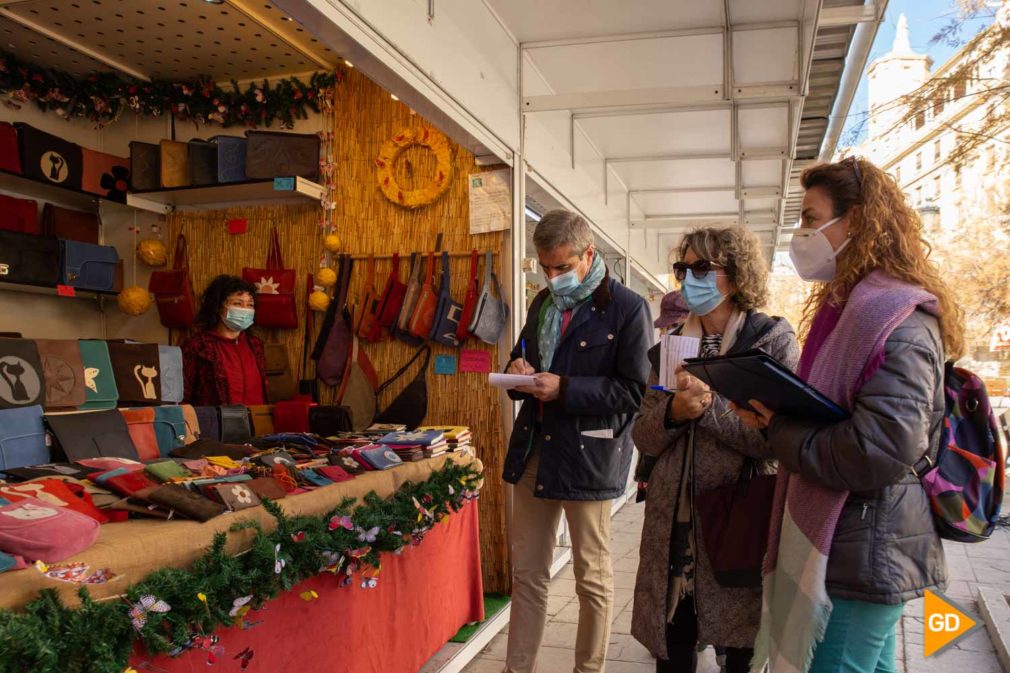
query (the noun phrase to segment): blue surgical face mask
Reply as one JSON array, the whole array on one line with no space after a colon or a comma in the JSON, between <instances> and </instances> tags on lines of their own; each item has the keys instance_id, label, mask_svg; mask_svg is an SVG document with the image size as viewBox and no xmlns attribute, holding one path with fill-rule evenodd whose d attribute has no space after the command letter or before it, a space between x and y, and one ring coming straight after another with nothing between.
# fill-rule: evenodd
<instances>
[{"instance_id":1,"label":"blue surgical face mask","mask_svg":"<svg viewBox=\"0 0 1010 673\"><path fill-rule=\"evenodd\" d=\"M576 290L581 284L577 274L577 270L573 268L569 271L547 279L551 293L558 296L567 296Z\"/></svg>"},{"instance_id":2,"label":"blue surgical face mask","mask_svg":"<svg viewBox=\"0 0 1010 673\"><path fill-rule=\"evenodd\" d=\"M715 270L710 270L700 279L696 278L693 270L689 270L682 283L682 295L691 313L700 316L706 315L723 303L725 297L719 290L717 284L717 274Z\"/></svg>"},{"instance_id":3,"label":"blue surgical face mask","mask_svg":"<svg viewBox=\"0 0 1010 673\"><path fill-rule=\"evenodd\" d=\"M255 316L255 310L250 308L232 307L228 307L226 315L222 320L228 328L239 331L244 331L250 328L253 324Z\"/></svg>"}]
</instances>

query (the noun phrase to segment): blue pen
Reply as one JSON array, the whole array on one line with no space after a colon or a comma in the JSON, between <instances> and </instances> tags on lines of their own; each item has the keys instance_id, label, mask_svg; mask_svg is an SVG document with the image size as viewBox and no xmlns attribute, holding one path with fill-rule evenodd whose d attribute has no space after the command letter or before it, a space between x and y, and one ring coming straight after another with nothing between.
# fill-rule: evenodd
<instances>
[{"instance_id":1,"label":"blue pen","mask_svg":"<svg viewBox=\"0 0 1010 673\"><path fill-rule=\"evenodd\" d=\"M522 340L521 338L521 353L524 363L528 363L527 359L526 358L526 341L524 337Z\"/></svg>"}]
</instances>

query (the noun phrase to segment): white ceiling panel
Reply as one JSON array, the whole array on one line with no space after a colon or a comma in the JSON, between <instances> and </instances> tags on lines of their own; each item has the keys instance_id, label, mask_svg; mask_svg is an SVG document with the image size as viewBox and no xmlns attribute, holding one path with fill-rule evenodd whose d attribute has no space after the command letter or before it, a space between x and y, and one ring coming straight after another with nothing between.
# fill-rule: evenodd
<instances>
[{"instance_id":1,"label":"white ceiling panel","mask_svg":"<svg viewBox=\"0 0 1010 673\"><path fill-rule=\"evenodd\" d=\"M783 162L779 160L753 160L753 161L742 161L742 181L744 186L757 186L776 185L781 184L783 177Z\"/></svg>"},{"instance_id":2,"label":"white ceiling panel","mask_svg":"<svg viewBox=\"0 0 1010 673\"><path fill-rule=\"evenodd\" d=\"M774 198L750 198L744 200L745 207L745 211L750 212L765 210L770 212L778 206L778 200Z\"/></svg>"},{"instance_id":3,"label":"white ceiling panel","mask_svg":"<svg viewBox=\"0 0 1010 673\"><path fill-rule=\"evenodd\" d=\"M639 162L615 163L609 167L632 189L651 189L693 187L709 188L733 185L735 176L735 166L733 162L725 159L697 159L689 161ZM775 184L782 178L778 178L766 184Z\"/></svg>"},{"instance_id":4,"label":"white ceiling panel","mask_svg":"<svg viewBox=\"0 0 1010 673\"><path fill-rule=\"evenodd\" d=\"M790 27L777 29L737 31L733 32L733 50L734 84L739 85L792 81L798 78L799 29Z\"/></svg>"},{"instance_id":5,"label":"white ceiling panel","mask_svg":"<svg viewBox=\"0 0 1010 673\"><path fill-rule=\"evenodd\" d=\"M788 106L780 106L768 108L738 108L738 124L741 148L745 149L764 148L776 148L785 149L788 145Z\"/></svg>"},{"instance_id":6,"label":"white ceiling panel","mask_svg":"<svg viewBox=\"0 0 1010 673\"><path fill-rule=\"evenodd\" d=\"M567 93L709 85L722 85L722 35L696 35L692 36L572 45L561 47L538 48L527 52L556 93Z\"/></svg>"},{"instance_id":7,"label":"white ceiling panel","mask_svg":"<svg viewBox=\"0 0 1010 673\"><path fill-rule=\"evenodd\" d=\"M795 20L800 18L802 10L802 0L762 0L758 2L754 0L730 0L729 4L731 20L734 24Z\"/></svg>"},{"instance_id":8,"label":"white ceiling panel","mask_svg":"<svg viewBox=\"0 0 1010 673\"><path fill-rule=\"evenodd\" d=\"M681 193L667 194L657 193L637 194L633 195L634 200L647 215L673 214L718 213L736 212L738 208L738 202L733 191L726 192Z\"/></svg>"},{"instance_id":9,"label":"white ceiling panel","mask_svg":"<svg viewBox=\"0 0 1010 673\"><path fill-rule=\"evenodd\" d=\"M486 0L488 4L520 42L525 42L668 30L720 26L722 21L722 2L699 2L695 0L592 0L553 0L547 3L540 0Z\"/></svg>"},{"instance_id":10,"label":"white ceiling panel","mask_svg":"<svg viewBox=\"0 0 1010 673\"><path fill-rule=\"evenodd\" d=\"M704 111L660 113L582 118L577 122L606 157L649 156L678 153L729 152L731 113L729 109Z\"/></svg>"}]
</instances>

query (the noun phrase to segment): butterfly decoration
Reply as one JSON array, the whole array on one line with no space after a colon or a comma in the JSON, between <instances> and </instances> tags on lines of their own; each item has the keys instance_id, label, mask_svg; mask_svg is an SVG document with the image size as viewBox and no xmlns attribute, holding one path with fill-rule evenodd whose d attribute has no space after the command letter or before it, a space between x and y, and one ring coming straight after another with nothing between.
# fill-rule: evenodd
<instances>
[{"instance_id":1,"label":"butterfly decoration","mask_svg":"<svg viewBox=\"0 0 1010 673\"><path fill-rule=\"evenodd\" d=\"M291 535L292 540L297 543L303 542L307 534L303 531L299 531L292 534Z\"/></svg>"},{"instance_id":2,"label":"butterfly decoration","mask_svg":"<svg viewBox=\"0 0 1010 673\"><path fill-rule=\"evenodd\" d=\"M333 531L339 528L343 528L347 530L354 530L354 526L353 522L349 516L333 516L328 523L328 530Z\"/></svg>"},{"instance_id":3,"label":"butterfly decoration","mask_svg":"<svg viewBox=\"0 0 1010 673\"><path fill-rule=\"evenodd\" d=\"M375 526L367 530L357 526L358 540L362 542L374 543L380 530L380 526Z\"/></svg>"},{"instance_id":4,"label":"butterfly decoration","mask_svg":"<svg viewBox=\"0 0 1010 673\"><path fill-rule=\"evenodd\" d=\"M336 552L326 550L321 553L323 560L323 564L321 567L319 572L330 572L336 574L344 560L344 556Z\"/></svg>"},{"instance_id":5,"label":"butterfly decoration","mask_svg":"<svg viewBox=\"0 0 1010 673\"><path fill-rule=\"evenodd\" d=\"M254 655L254 651L249 646L232 658L240 661L241 670L246 670L248 667Z\"/></svg>"},{"instance_id":6,"label":"butterfly decoration","mask_svg":"<svg viewBox=\"0 0 1010 673\"><path fill-rule=\"evenodd\" d=\"M80 562L56 565L57 564L48 565L38 560L34 565L42 574L51 579L79 585L94 585L107 583L120 577L112 572L107 567L91 572L88 564Z\"/></svg>"},{"instance_id":7,"label":"butterfly decoration","mask_svg":"<svg viewBox=\"0 0 1010 673\"><path fill-rule=\"evenodd\" d=\"M248 604L253 600L253 595L248 595L234 599L233 606L229 612L229 616L235 618L242 618L252 607Z\"/></svg>"},{"instance_id":8,"label":"butterfly decoration","mask_svg":"<svg viewBox=\"0 0 1010 673\"><path fill-rule=\"evenodd\" d=\"M455 495L455 490L451 484L447 485L448 492L451 496Z\"/></svg>"},{"instance_id":9,"label":"butterfly decoration","mask_svg":"<svg viewBox=\"0 0 1010 673\"><path fill-rule=\"evenodd\" d=\"M315 600L319 598L319 594L315 591L310 589L299 594L300 598L306 601L311 601Z\"/></svg>"},{"instance_id":10,"label":"butterfly decoration","mask_svg":"<svg viewBox=\"0 0 1010 673\"><path fill-rule=\"evenodd\" d=\"M217 661L217 657L224 653L224 647L218 644L219 640L218 636L212 635L208 636L198 632L193 632L185 643L176 647L168 653L172 658L177 657L186 652L193 649L201 650L207 652L207 666L213 665Z\"/></svg>"},{"instance_id":11,"label":"butterfly decoration","mask_svg":"<svg viewBox=\"0 0 1010 673\"><path fill-rule=\"evenodd\" d=\"M281 549L281 545L279 543L275 545L275 565L274 569L276 574L281 574L283 570L286 565L286 559L282 557L280 553Z\"/></svg>"},{"instance_id":12,"label":"butterfly decoration","mask_svg":"<svg viewBox=\"0 0 1010 673\"><path fill-rule=\"evenodd\" d=\"M147 624L147 614L151 612L158 613L166 613L171 610L171 606L165 602L156 598L155 596L148 594L142 596L140 600L131 607L129 613L134 629L139 631Z\"/></svg>"},{"instance_id":13,"label":"butterfly decoration","mask_svg":"<svg viewBox=\"0 0 1010 673\"><path fill-rule=\"evenodd\" d=\"M419 513L418 518L418 522L422 521L424 517L425 518L433 519L434 518L433 514L418 501L416 497L412 497L413 504Z\"/></svg>"}]
</instances>

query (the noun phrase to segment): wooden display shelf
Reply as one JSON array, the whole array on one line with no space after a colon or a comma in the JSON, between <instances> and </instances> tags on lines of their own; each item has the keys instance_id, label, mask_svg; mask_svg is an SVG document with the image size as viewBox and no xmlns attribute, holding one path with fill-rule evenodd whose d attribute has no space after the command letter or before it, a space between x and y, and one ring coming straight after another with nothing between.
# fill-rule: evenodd
<instances>
[{"instance_id":1,"label":"wooden display shelf","mask_svg":"<svg viewBox=\"0 0 1010 673\"><path fill-rule=\"evenodd\" d=\"M97 195L47 182L40 181L20 174L0 170L0 191L8 192L14 196L52 202L65 207L93 213L97 213L101 205L107 204L123 208L128 207L124 202L106 199Z\"/></svg>"},{"instance_id":2,"label":"wooden display shelf","mask_svg":"<svg viewBox=\"0 0 1010 673\"><path fill-rule=\"evenodd\" d=\"M70 299L102 300L106 297L114 297L119 293L114 291L106 292L99 292L87 290L79 290L75 288L73 295L61 295L55 286L35 285L17 283L5 281L0 281L0 291L5 292L15 292Z\"/></svg>"},{"instance_id":3,"label":"wooden display shelf","mask_svg":"<svg viewBox=\"0 0 1010 673\"><path fill-rule=\"evenodd\" d=\"M242 206L271 203L288 204L319 202L325 194L325 187L301 177L294 177L192 187L180 187L153 191L131 192L127 198L127 204L140 209L164 212L171 210L209 210L232 206Z\"/></svg>"}]
</instances>

